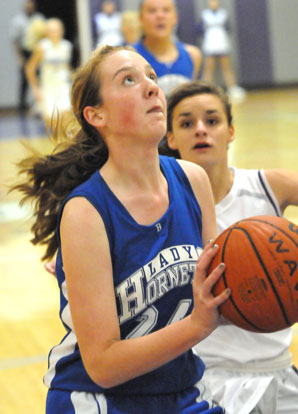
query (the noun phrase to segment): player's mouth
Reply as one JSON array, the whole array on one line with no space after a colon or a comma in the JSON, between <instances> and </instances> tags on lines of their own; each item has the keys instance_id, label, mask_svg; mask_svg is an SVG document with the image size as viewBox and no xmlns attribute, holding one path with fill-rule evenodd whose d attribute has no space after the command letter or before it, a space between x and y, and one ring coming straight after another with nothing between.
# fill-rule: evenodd
<instances>
[{"instance_id":1,"label":"player's mouth","mask_svg":"<svg viewBox=\"0 0 298 414\"><path fill-rule=\"evenodd\" d=\"M161 30L165 29L167 26L164 24L157 24L156 27L156 29Z\"/></svg>"},{"instance_id":2,"label":"player's mouth","mask_svg":"<svg viewBox=\"0 0 298 414\"><path fill-rule=\"evenodd\" d=\"M197 143L193 148L194 150L198 150L207 149L211 147L209 144L205 143Z\"/></svg>"},{"instance_id":3,"label":"player's mouth","mask_svg":"<svg viewBox=\"0 0 298 414\"><path fill-rule=\"evenodd\" d=\"M163 113L162 108L160 105L157 105L153 106L149 111L148 109L147 113L161 113L159 112Z\"/></svg>"}]
</instances>

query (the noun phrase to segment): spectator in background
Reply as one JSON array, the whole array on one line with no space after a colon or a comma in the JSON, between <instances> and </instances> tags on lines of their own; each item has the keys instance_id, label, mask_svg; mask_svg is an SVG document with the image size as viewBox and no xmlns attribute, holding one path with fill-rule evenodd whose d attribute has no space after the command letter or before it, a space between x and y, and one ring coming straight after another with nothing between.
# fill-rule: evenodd
<instances>
[{"instance_id":1,"label":"spectator in background","mask_svg":"<svg viewBox=\"0 0 298 414\"><path fill-rule=\"evenodd\" d=\"M96 46L105 45L117 46L123 44L123 37L121 29L121 13L116 10L116 3L112 0L105 0L102 5L102 11L98 13L94 16L94 19L97 37Z\"/></svg>"},{"instance_id":2,"label":"spectator in background","mask_svg":"<svg viewBox=\"0 0 298 414\"><path fill-rule=\"evenodd\" d=\"M246 93L244 89L237 85L236 77L232 68L230 57L231 48L228 30L228 14L226 10L220 7L220 0L208 0L208 7L202 11L201 17L201 21L199 25L199 33L203 34L202 50L205 58L203 76L203 80L212 81L214 77L215 64L219 61L222 73L229 97L234 103L241 102L245 99Z\"/></svg>"},{"instance_id":3,"label":"spectator in background","mask_svg":"<svg viewBox=\"0 0 298 414\"><path fill-rule=\"evenodd\" d=\"M136 49L153 67L158 77L159 84L167 96L176 86L189 80L197 78L201 63L201 52L196 46L183 43L175 39L174 32L178 17L175 2L172 0L142 0L140 7L140 18L142 26L143 35L140 41L133 45Z\"/></svg>"},{"instance_id":4,"label":"spectator in background","mask_svg":"<svg viewBox=\"0 0 298 414\"><path fill-rule=\"evenodd\" d=\"M70 97L71 75L72 43L64 38L64 26L62 20L55 18L49 18L46 24L46 36L37 45L26 67L26 74L42 116L45 122L46 126L50 126L52 122L55 118L59 118L63 122L67 120L67 116L70 111L71 106ZM37 76L38 69L40 69L40 77Z\"/></svg>"},{"instance_id":5,"label":"spectator in background","mask_svg":"<svg viewBox=\"0 0 298 414\"><path fill-rule=\"evenodd\" d=\"M32 53L34 42L31 35L28 38L28 28L36 21L40 22L45 17L40 13L36 12L36 9L34 0L26 0L24 3L24 7L22 12L13 17L10 26L10 37L14 45L18 61L20 73L19 95L18 100L18 108L22 114L28 107L28 84L25 72L25 66Z\"/></svg>"},{"instance_id":6,"label":"spectator in background","mask_svg":"<svg viewBox=\"0 0 298 414\"><path fill-rule=\"evenodd\" d=\"M122 15L121 28L124 39L124 44L131 45L132 45L140 39L141 33L141 26L138 12L133 10L127 10L122 13Z\"/></svg>"}]
</instances>

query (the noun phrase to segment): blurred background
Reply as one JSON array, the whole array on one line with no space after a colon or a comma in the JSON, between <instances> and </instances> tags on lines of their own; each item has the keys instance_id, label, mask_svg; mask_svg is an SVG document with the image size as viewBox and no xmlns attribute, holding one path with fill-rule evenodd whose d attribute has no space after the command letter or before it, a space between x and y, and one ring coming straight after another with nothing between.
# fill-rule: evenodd
<instances>
[{"instance_id":1,"label":"blurred background","mask_svg":"<svg viewBox=\"0 0 298 414\"><path fill-rule=\"evenodd\" d=\"M239 84L246 88L272 87L298 84L298 45L297 38L298 2L294 0L222 0L220 5L228 11L230 18L230 34L233 47L232 58ZM67 0L46 2L42 0L36 0L37 9L47 17L60 17L65 25L65 37L72 41L78 54L84 59L89 55L95 37L92 15L101 8L101 0ZM1 49L0 84L0 108L11 108L17 105L18 75L16 57L9 36L9 28L11 20L23 7L24 0L11 0L2 3L0 19ZM200 46L200 38L196 32L196 26L199 21L202 9L206 7L207 2L203 0L176 0L179 12L179 23L177 31L180 40ZM117 0L119 10L138 9L139 0ZM75 55L75 64L79 61L79 56Z\"/></svg>"}]
</instances>

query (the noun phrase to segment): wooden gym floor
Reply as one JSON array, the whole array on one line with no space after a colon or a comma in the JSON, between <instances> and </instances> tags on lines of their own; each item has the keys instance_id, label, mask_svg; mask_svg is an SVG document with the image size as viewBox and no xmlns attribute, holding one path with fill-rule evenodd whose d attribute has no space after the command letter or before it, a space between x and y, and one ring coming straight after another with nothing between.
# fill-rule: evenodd
<instances>
[{"instance_id":1,"label":"wooden gym floor","mask_svg":"<svg viewBox=\"0 0 298 414\"><path fill-rule=\"evenodd\" d=\"M30 230L29 209L20 209L17 204L19 198L17 193L7 195L7 186L13 182L16 170L13 164L25 154L19 141L20 137L28 140L41 150L47 152L51 147L40 121L29 117L22 119L13 114L1 114L0 120L0 282L0 414L40 414L44 412L46 392L42 379L47 367L47 355L51 347L60 341L64 334L64 330L58 318L59 302L59 294L55 278L45 271L40 259L43 250L30 244ZM236 131L236 139L230 148L230 164L246 168L262 168L278 167L289 168L298 171L298 88L275 90L251 91L243 104L234 105L234 120ZM298 366L298 325L294 325L294 338L292 346L294 363ZM293 207L286 210L286 217L298 224L298 209Z\"/></svg>"}]
</instances>

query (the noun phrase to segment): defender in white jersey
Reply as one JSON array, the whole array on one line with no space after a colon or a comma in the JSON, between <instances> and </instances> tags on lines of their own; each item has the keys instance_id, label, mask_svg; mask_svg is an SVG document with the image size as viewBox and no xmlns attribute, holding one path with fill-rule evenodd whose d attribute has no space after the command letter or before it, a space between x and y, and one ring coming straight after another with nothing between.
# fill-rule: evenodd
<instances>
[{"instance_id":1,"label":"defender in white jersey","mask_svg":"<svg viewBox=\"0 0 298 414\"><path fill-rule=\"evenodd\" d=\"M201 165L206 171L210 180L216 205L217 224L219 233L236 221L254 215L275 215L280 216L288 205L298 205L298 174L284 170L247 170L228 167L228 144L234 140L234 130L230 105L224 92L211 83L200 81L188 83L176 89L168 98L168 139L163 141L160 149L161 153L175 156ZM261 334L246 331L228 323L221 325L207 338L195 346L195 350L202 358L207 367L204 377L212 390L214 399L224 406L228 414L247 414L251 413L272 414L295 414L298 410L298 380L297 369L292 366L292 358L289 348L292 338L292 332L290 328L275 333Z\"/></svg>"}]
</instances>

